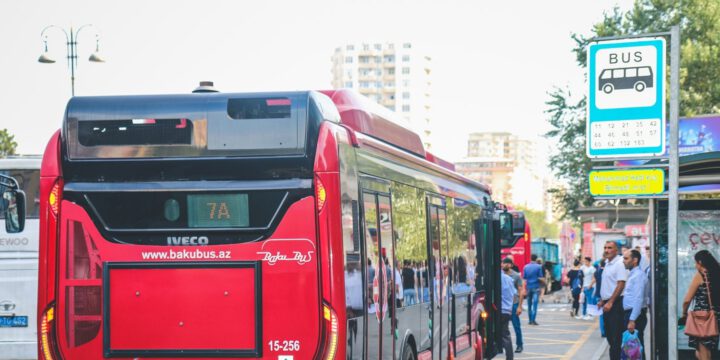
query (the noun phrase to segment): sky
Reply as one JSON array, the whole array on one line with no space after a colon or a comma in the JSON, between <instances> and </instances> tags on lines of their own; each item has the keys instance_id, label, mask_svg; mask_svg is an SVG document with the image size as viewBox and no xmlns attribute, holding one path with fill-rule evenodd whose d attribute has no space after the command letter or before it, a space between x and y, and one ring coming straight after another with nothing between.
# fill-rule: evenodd
<instances>
[{"instance_id":1,"label":"sky","mask_svg":"<svg viewBox=\"0 0 720 360\"><path fill-rule=\"evenodd\" d=\"M551 145L540 136L548 130L545 101L553 87L567 87L577 95L585 91L583 80L584 69L579 68L571 51L574 44L570 37L573 32L589 35L593 24L602 19L602 13L618 6L624 10L631 8L632 0L478 1L372 1L279 1L275 0L259 1L166 1L162 0L88 1L0 1L0 40L4 47L0 54L0 107L6 115L0 117L0 126L16 136L19 154L41 154L50 136L60 127L70 93L70 76L63 32L57 29L47 30L49 52L58 62L52 65L38 63L37 58L44 51L40 32L50 24L67 29L91 23L78 36L79 61L76 78L76 95L99 95L188 93L202 80L213 80L217 88L225 92L328 89L331 83L331 58L335 47L352 42L408 41L419 44L432 56L434 153L450 160L458 160L465 155L468 133L476 131L509 131L527 139L540 141L543 149ZM104 64L86 61L95 49L97 32Z\"/></svg>"}]
</instances>

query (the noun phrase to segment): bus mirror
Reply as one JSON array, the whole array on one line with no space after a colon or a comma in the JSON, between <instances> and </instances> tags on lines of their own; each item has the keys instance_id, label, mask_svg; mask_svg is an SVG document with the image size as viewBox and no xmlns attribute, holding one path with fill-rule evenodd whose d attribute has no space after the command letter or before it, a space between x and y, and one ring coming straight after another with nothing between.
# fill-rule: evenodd
<instances>
[{"instance_id":1,"label":"bus mirror","mask_svg":"<svg viewBox=\"0 0 720 360\"><path fill-rule=\"evenodd\" d=\"M505 242L512 243L514 239L513 238L513 217L511 213L506 212L502 212L499 217L500 225L500 236L502 241Z\"/></svg>"},{"instance_id":2,"label":"bus mirror","mask_svg":"<svg viewBox=\"0 0 720 360\"><path fill-rule=\"evenodd\" d=\"M25 194L21 190L6 188L2 195L3 207L5 222L6 233L18 233L23 231L25 223Z\"/></svg>"}]
</instances>

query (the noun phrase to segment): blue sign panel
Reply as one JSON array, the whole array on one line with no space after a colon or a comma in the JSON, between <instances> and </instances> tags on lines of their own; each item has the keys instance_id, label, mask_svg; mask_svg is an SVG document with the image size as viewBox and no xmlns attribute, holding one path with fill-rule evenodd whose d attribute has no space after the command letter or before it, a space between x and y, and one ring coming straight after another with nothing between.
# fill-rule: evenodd
<instances>
[{"instance_id":1,"label":"blue sign panel","mask_svg":"<svg viewBox=\"0 0 720 360\"><path fill-rule=\"evenodd\" d=\"M638 39L602 42L591 44L588 49L588 81L589 85L587 119L587 155L592 158L621 158L661 156L665 151L665 40L661 38L644 38Z\"/></svg>"}]
</instances>

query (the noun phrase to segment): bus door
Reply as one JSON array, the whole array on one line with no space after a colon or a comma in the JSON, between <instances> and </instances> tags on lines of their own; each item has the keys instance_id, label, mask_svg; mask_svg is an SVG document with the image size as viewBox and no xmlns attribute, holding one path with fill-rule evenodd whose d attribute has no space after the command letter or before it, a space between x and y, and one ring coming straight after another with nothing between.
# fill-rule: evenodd
<instances>
[{"instance_id":1,"label":"bus door","mask_svg":"<svg viewBox=\"0 0 720 360\"><path fill-rule=\"evenodd\" d=\"M501 234L499 221L493 221L490 234L488 253L486 260L487 286L487 293L486 297L488 305L492 304L489 318L490 324L490 329L488 343L493 343L493 355L498 351L501 344L502 337L501 330L501 280L500 276L501 270L500 257L501 249L500 242Z\"/></svg>"},{"instance_id":2,"label":"bus door","mask_svg":"<svg viewBox=\"0 0 720 360\"><path fill-rule=\"evenodd\" d=\"M394 346L396 321L394 320L395 310L395 300L397 295L397 287L395 283L395 263L390 206L390 197L386 194L371 192L363 192L363 202L366 263L367 295L367 334L368 354L367 359L394 359Z\"/></svg>"},{"instance_id":3,"label":"bus door","mask_svg":"<svg viewBox=\"0 0 720 360\"><path fill-rule=\"evenodd\" d=\"M429 268L431 272L432 284L430 284L432 297L431 316L431 334L433 359L445 359L447 355L447 347L450 331L448 319L449 309L449 296L450 281L448 251L448 241L445 201L436 197L428 196L427 200L428 220L428 240Z\"/></svg>"}]
</instances>

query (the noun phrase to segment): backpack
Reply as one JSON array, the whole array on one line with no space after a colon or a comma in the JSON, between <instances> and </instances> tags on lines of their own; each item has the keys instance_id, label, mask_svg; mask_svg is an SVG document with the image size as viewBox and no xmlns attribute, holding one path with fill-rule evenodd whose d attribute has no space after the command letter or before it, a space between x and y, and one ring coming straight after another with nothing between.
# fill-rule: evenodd
<instances>
[{"instance_id":1,"label":"backpack","mask_svg":"<svg viewBox=\"0 0 720 360\"><path fill-rule=\"evenodd\" d=\"M573 293L580 293L582 287L581 280L581 275L579 272L573 279L571 283L571 289Z\"/></svg>"}]
</instances>

